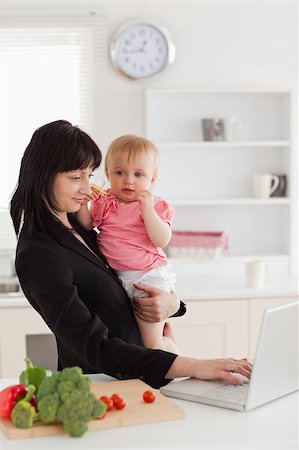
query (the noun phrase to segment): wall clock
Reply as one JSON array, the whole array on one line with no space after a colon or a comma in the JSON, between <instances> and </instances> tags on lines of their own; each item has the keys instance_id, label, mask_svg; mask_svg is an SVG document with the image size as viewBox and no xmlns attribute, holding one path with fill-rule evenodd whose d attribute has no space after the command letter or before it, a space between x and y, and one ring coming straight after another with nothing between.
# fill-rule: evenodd
<instances>
[{"instance_id":1,"label":"wall clock","mask_svg":"<svg viewBox=\"0 0 299 450\"><path fill-rule=\"evenodd\" d=\"M175 47L167 31L163 28L147 22L136 21L127 23L118 29L112 38L110 45L110 54L114 66L119 72L128 77L134 79L141 79L153 76L161 72L168 64L173 62L175 57Z\"/></svg>"}]
</instances>

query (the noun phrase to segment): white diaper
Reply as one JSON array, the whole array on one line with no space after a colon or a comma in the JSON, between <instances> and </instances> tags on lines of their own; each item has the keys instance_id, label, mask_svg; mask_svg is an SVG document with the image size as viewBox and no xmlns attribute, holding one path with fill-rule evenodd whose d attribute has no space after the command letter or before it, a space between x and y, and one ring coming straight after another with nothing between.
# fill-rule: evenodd
<instances>
[{"instance_id":1,"label":"white diaper","mask_svg":"<svg viewBox=\"0 0 299 450\"><path fill-rule=\"evenodd\" d=\"M146 297L146 292L136 289L132 284L138 283L145 284L162 290L166 292L174 292L175 288L176 276L172 269L172 265L168 261L168 265L148 270L125 271L121 271L117 270L118 276L122 282L123 286L131 299L135 296L139 296Z\"/></svg>"}]
</instances>

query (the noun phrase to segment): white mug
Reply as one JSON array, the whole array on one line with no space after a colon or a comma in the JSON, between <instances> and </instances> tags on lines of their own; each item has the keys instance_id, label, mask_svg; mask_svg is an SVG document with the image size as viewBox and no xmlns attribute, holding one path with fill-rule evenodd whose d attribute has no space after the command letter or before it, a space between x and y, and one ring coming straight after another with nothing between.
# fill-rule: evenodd
<instances>
[{"instance_id":1,"label":"white mug","mask_svg":"<svg viewBox=\"0 0 299 450\"><path fill-rule=\"evenodd\" d=\"M236 118L232 117L224 120L224 130L225 140L228 141L235 141L238 137L240 130L240 124L238 120Z\"/></svg>"},{"instance_id":2,"label":"white mug","mask_svg":"<svg viewBox=\"0 0 299 450\"><path fill-rule=\"evenodd\" d=\"M271 195L277 188L279 184L279 178L278 176L273 174L268 173L266 174L260 174L254 175L253 180L253 188L255 196L259 198L269 198Z\"/></svg>"},{"instance_id":3,"label":"white mug","mask_svg":"<svg viewBox=\"0 0 299 450\"><path fill-rule=\"evenodd\" d=\"M252 261L248 261L246 264L246 276L247 286L250 287L257 288L261 288L263 285L267 266L264 260L252 260Z\"/></svg>"}]
</instances>

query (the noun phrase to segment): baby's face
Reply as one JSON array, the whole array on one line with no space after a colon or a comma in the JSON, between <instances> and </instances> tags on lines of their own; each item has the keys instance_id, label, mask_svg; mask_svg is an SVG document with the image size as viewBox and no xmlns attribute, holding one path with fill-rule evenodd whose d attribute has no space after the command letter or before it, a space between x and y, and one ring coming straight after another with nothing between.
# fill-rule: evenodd
<instances>
[{"instance_id":1,"label":"baby's face","mask_svg":"<svg viewBox=\"0 0 299 450\"><path fill-rule=\"evenodd\" d=\"M124 203L128 203L136 201L139 193L144 190L149 191L155 180L154 174L155 168L155 160L154 155L145 153L138 155L133 160L128 160L128 156L125 152L124 154L120 154L110 159L110 163L107 170L107 175L109 179L112 191L119 200Z\"/></svg>"}]
</instances>

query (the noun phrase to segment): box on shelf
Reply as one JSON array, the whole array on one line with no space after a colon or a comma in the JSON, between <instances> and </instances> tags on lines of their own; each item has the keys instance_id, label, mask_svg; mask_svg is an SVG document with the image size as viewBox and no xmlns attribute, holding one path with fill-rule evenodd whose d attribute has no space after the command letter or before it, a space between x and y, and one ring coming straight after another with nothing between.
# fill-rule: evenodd
<instances>
[{"instance_id":1,"label":"box on shelf","mask_svg":"<svg viewBox=\"0 0 299 450\"><path fill-rule=\"evenodd\" d=\"M175 258L191 258L214 259L219 258L228 247L228 236L226 232L201 232L179 231L173 231L171 240L167 248L167 256Z\"/></svg>"}]
</instances>

